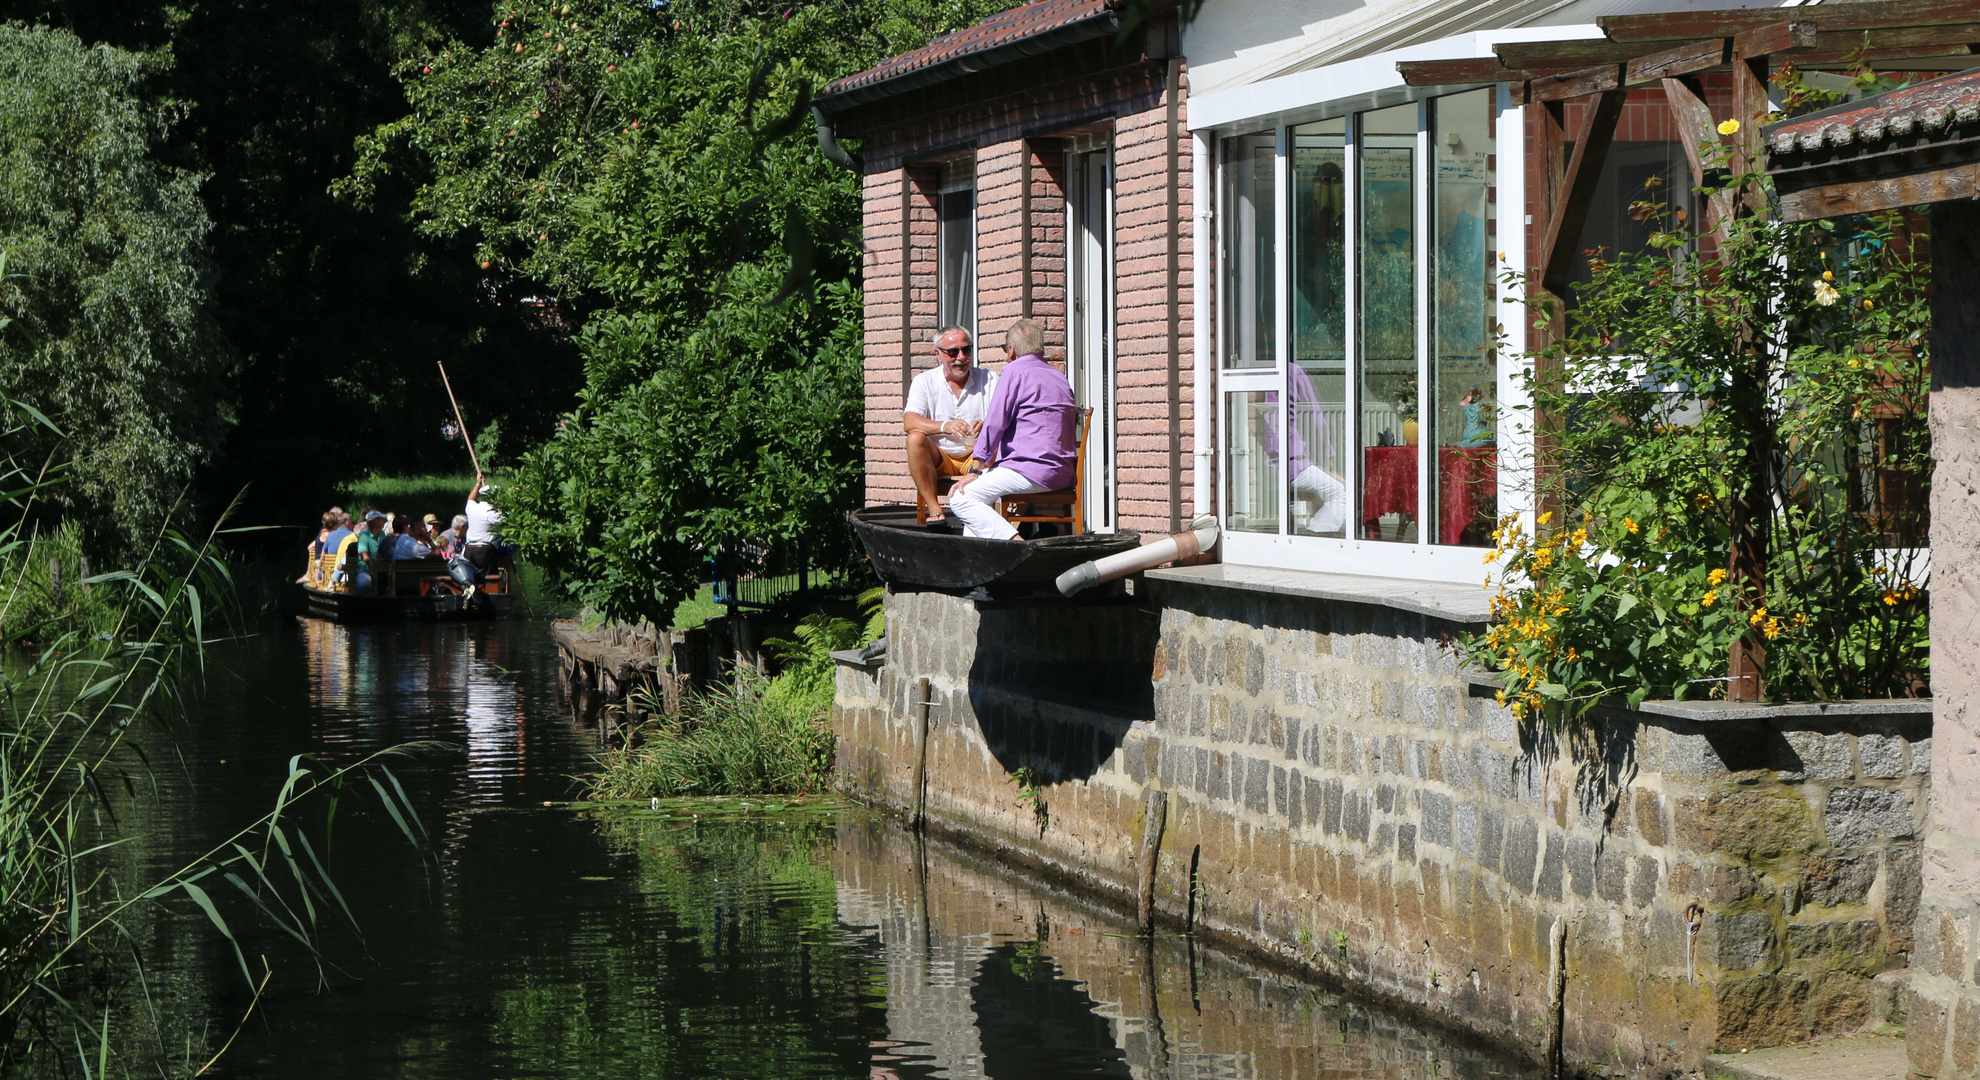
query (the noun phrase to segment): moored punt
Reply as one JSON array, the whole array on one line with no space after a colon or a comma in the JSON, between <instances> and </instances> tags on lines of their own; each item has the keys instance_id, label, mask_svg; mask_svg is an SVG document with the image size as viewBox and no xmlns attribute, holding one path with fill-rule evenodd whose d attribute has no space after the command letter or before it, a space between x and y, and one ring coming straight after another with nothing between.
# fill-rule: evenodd
<instances>
[{"instance_id":1,"label":"moored punt","mask_svg":"<svg viewBox=\"0 0 1980 1080\"><path fill-rule=\"evenodd\" d=\"M445 560L431 558L388 562L381 587L373 593L363 594L299 585L305 597L306 615L343 623L387 621L442 621L498 618L506 614L515 600L510 588L512 571L507 568L491 570L471 598L448 573Z\"/></svg>"},{"instance_id":2,"label":"moored punt","mask_svg":"<svg viewBox=\"0 0 1980 1080\"><path fill-rule=\"evenodd\" d=\"M950 529L916 526L914 506L889 504L865 508L850 515L855 532L867 552L875 573L888 584L979 595L983 598L1059 595L1053 583L1058 574L1090 560L1139 547L1140 535L1132 531L1052 537L1023 541L970 538Z\"/></svg>"}]
</instances>

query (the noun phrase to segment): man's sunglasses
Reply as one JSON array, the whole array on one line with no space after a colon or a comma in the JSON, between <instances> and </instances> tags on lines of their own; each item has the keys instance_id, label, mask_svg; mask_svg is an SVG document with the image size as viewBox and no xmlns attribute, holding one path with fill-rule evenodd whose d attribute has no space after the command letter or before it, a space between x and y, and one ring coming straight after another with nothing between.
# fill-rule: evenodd
<instances>
[{"instance_id":1,"label":"man's sunglasses","mask_svg":"<svg viewBox=\"0 0 1980 1080\"><path fill-rule=\"evenodd\" d=\"M973 350L973 346L965 345L952 349L937 347L937 351L952 358L972 354Z\"/></svg>"}]
</instances>

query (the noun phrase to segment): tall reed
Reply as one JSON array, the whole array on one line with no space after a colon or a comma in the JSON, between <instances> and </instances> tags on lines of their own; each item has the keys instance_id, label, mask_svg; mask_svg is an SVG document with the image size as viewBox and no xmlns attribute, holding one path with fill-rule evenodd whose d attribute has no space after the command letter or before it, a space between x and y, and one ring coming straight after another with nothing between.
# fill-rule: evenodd
<instances>
[{"instance_id":1,"label":"tall reed","mask_svg":"<svg viewBox=\"0 0 1980 1080\"><path fill-rule=\"evenodd\" d=\"M212 848L161 877L135 882L118 873L109 853L132 840L116 833L117 794L135 792L150 764L140 733L169 737L171 724L185 716L216 635L231 621L231 585L217 527L196 539L167 528L134 567L81 580L104 613L82 629L46 619L10 624L6 614L34 604L36 549L36 497L64 479L59 466L28 474L8 451L27 427L54 427L36 411L0 396L0 567L12 568L0 588L0 641L14 661L0 666L0 1076L53 1073L98 1077L114 1071L198 1075L218 1057L159 1030L149 998L133 922L151 904L181 904L200 913L233 948L243 978L258 996L268 973L255 974L240 941L241 912L316 949L318 927L326 918L357 924L296 812L311 795L329 794L318 836L327 836L339 792L369 788L412 842L424 841L404 792L376 756L337 770L302 756L292 760L269 810Z\"/></svg>"}]
</instances>

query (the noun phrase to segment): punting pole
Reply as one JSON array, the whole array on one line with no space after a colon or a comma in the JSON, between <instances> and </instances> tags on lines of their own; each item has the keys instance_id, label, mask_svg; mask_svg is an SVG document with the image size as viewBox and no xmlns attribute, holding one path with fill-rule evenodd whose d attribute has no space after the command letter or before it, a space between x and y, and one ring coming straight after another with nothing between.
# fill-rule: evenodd
<instances>
[{"instance_id":1,"label":"punting pole","mask_svg":"<svg viewBox=\"0 0 1980 1080\"><path fill-rule=\"evenodd\" d=\"M462 435L478 478L482 471L473 447L471 437L463 418L446 372L443 361L435 360L438 366Z\"/></svg>"}]
</instances>

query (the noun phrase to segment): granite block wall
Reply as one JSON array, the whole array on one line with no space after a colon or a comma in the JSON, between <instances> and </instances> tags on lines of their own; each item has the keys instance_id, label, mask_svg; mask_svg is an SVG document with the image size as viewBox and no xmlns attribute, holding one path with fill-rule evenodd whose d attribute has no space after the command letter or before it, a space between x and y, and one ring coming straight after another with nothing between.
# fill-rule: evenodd
<instances>
[{"instance_id":1,"label":"granite block wall","mask_svg":"<svg viewBox=\"0 0 1980 1080\"><path fill-rule=\"evenodd\" d=\"M854 794L890 805L908 804L919 678L930 680L926 799L931 825L1073 887L1129 902L1149 788L1169 793L1157 881L1162 917L1312 970L1507 1046L1536 1054L1549 1024L1550 946L1557 922L1566 929L1563 1043L1571 1061L1657 1074L1698 1070L1708 1049L1764 1046L1872 1024L1911 950L1931 749L1929 715L1898 712L1708 720L1643 711L1603 713L1570 747L1544 745L1461 672L1449 639L1465 627L1371 603L1325 602L1172 582L1144 582L1130 601L999 609L936 593L895 593L888 599L890 655L879 668L841 668L835 717L841 777Z\"/></svg>"}]
</instances>

